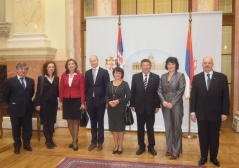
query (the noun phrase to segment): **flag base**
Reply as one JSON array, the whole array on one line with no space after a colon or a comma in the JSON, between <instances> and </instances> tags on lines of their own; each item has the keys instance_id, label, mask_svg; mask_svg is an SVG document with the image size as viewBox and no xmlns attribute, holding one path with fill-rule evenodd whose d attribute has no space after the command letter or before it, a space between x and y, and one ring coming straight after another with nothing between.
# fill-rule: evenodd
<instances>
[{"instance_id":1,"label":"flag base","mask_svg":"<svg viewBox=\"0 0 239 168\"><path fill-rule=\"evenodd\" d=\"M183 133L182 137L183 135L183 139L184 138L192 139L197 138L197 134L191 133L187 132L189 133Z\"/></svg>"}]
</instances>

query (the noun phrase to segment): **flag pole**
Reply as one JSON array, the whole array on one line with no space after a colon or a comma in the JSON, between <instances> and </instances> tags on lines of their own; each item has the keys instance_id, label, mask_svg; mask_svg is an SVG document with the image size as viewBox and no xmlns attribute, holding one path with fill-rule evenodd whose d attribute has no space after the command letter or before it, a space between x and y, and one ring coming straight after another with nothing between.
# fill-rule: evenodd
<instances>
[{"instance_id":1,"label":"flag pole","mask_svg":"<svg viewBox=\"0 0 239 168\"><path fill-rule=\"evenodd\" d=\"M188 121L188 132L187 133L183 133L183 138L194 139L192 138L197 138L197 134L193 133L191 133L191 123L190 114L190 110L189 110ZM191 29L192 15L191 10L189 13L189 26L190 32L191 34ZM189 101L189 109L190 109L190 98L188 99ZM191 86L190 89L191 91Z\"/></svg>"}]
</instances>

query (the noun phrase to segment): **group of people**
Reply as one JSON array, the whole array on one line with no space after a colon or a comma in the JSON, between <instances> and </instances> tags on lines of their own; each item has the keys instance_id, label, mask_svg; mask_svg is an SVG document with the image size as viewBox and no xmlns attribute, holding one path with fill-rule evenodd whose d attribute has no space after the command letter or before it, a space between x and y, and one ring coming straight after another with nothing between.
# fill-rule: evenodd
<instances>
[{"instance_id":1,"label":"group of people","mask_svg":"<svg viewBox=\"0 0 239 168\"><path fill-rule=\"evenodd\" d=\"M56 122L56 116L58 105L58 96L60 104L59 106L63 111L63 119L67 120L68 126L72 139L69 148L73 148L74 152L78 150L78 142L79 122L81 109L87 109L91 123L91 143L87 150L91 151L95 148L99 151L103 150L104 136L104 119L105 109L107 109L108 115L109 130L113 135L114 143L113 154L123 154L123 143L125 127L124 116L124 111L126 104L130 103L131 110L136 112L137 122L137 133L139 149L137 150L136 155L140 155L145 152L146 148L145 139L145 125L146 125L148 144L148 152L154 156L156 155L154 129L155 115L161 107L165 125L166 139L166 149L165 156L169 156L172 159L177 159L182 152L182 121L184 113L183 102L183 96L186 84L185 77L183 73L178 72L179 66L178 58L172 57L166 58L165 69L169 71L160 77L151 71L151 61L148 59L142 59L141 64L142 72L133 75L130 89L129 84L123 80L124 74L124 70L118 66L112 71L114 80L110 81L109 72L98 65L99 61L96 55L92 55L89 59L92 68L86 71L84 75L78 71L78 67L77 62L73 59L67 59L65 66L65 71L62 75L60 81L57 75L57 71L56 64L52 61L46 62L42 68L42 75L38 77L38 81L35 105L37 110L40 111L40 118L46 142L45 143L49 150L57 146L53 141L54 125ZM192 86L190 104L191 120L198 123L198 131L201 154L201 158L198 164L203 166L207 160L208 150L210 151L210 160L215 166L220 166L217 156L219 145L219 136L221 121L225 121L229 113L229 95L227 78L224 74L213 71L213 59L210 57L205 57L202 62L203 72L194 76ZM26 76L28 69L28 65L24 63L20 63L16 65L17 72L17 76L7 79L4 91L4 96L8 106L8 111L11 120L14 143L14 153L19 154L22 143L20 136L22 127L22 134L23 146L25 150L31 151L30 141L32 134L32 114L34 106L32 100L34 93L34 80Z\"/></svg>"}]
</instances>

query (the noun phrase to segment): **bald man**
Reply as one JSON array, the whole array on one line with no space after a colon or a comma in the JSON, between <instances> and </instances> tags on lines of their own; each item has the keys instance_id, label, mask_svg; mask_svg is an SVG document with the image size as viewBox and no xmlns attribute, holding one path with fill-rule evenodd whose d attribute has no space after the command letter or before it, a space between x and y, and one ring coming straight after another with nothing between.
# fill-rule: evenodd
<instances>
[{"instance_id":1,"label":"bald man","mask_svg":"<svg viewBox=\"0 0 239 168\"><path fill-rule=\"evenodd\" d=\"M106 106L106 102L105 98L106 88L109 81L109 75L108 71L98 66L99 61L96 55L91 55L89 59L90 65L91 63L92 68L86 71L85 76L85 93L87 109L88 113L90 117L91 125L91 131L92 137L90 146L88 147L88 151L92 151L95 148L97 148L97 151L101 151L103 149L104 135L104 117Z\"/></svg>"},{"instance_id":2,"label":"bald man","mask_svg":"<svg viewBox=\"0 0 239 168\"><path fill-rule=\"evenodd\" d=\"M229 96L228 81L226 75L220 73L213 70L213 65L214 65L212 57L205 57L202 62L203 72L200 73L194 76L193 80L190 100L190 104L191 120L195 123L197 120L198 128L199 142L200 144L201 158L199 161L199 166L204 165L207 161L208 151L210 151L210 160L215 166L219 167L221 165L217 159L219 144L219 134L220 130L221 122L226 120L229 113Z\"/></svg>"}]
</instances>

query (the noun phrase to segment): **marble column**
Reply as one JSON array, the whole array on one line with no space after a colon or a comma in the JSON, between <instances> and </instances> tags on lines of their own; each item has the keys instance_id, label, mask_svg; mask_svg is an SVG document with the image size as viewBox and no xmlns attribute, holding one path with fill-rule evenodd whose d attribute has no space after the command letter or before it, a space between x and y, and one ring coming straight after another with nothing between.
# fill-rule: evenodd
<instances>
[{"instance_id":1,"label":"marble column","mask_svg":"<svg viewBox=\"0 0 239 168\"><path fill-rule=\"evenodd\" d=\"M7 66L8 73L8 77L11 77L11 72L15 72L15 68L16 62L24 61L28 63L31 69L28 75L36 79L40 72L41 67L43 63L47 60L52 60L55 56L57 50L51 47L51 42L47 38L46 32L45 27L46 29L45 14L45 0L27 0L21 1L17 0L13 0L12 10L13 10L13 22L12 32L10 37L7 41L6 48L0 49L0 57L6 62Z\"/></svg>"},{"instance_id":2,"label":"marble column","mask_svg":"<svg viewBox=\"0 0 239 168\"><path fill-rule=\"evenodd\" d=\"M74 56L78 63L78 65L79 69L82 73L85 68L85 63L83 50L84 51L82 48L84 47L84 41L80 39L85 39L81 37L84 37L84 30L82 30L82 21L84 16L83 15L84 12L82 12L83 6L82 8L83 2L79 1L74 1L74 35Z\"/></svg>"}]
</instances>

